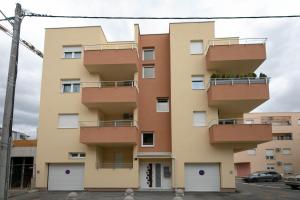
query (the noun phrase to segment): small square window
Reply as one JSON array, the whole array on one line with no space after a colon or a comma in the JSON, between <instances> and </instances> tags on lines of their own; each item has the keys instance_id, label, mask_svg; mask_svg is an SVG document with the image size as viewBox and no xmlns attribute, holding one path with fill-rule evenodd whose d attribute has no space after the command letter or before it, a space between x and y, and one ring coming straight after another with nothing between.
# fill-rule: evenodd
<instances>
[{"instance_id":1,"label":"small square window","mask_svg":"<svg viewBox=\"0 0 300 200\"><path fill-rule=\"evenodd\" d=\"M72 52L64 52L64 58L72 58Z\"/></svg>"},{"instance_id":2,"label":"small square window","mask_svg":"<svg viewBox=\"0 0 300 200\"><path fill-rule=\"evenodd\" d=\"M143 49L143 60L145 61L150 60L154 60L155 58L155 53L154 49L149 49L151 48L147 49Z\"/></svg>"},{"instance_id":3,"label":"small square window","mask_svg":"<svg viewBox=\"0 0 300 200\"><path fill-rule=\"evenodd\" d=\"M67 46L63 47L64 54L64 58L70 59L77 58L81 58L81 53L82 49L81 46Z\"/></svg>"},{"instance_id":4,"label":"small square window","mask_svg":"<svg viewBox=\"0 0 300 200\"><path fill-rule=\"evenodd\" d=\"M203 54L203 41L199 40L194 40L196 41L191 41L190 44L190 54Z\"/></svg>"},{"instance_id":5,"label":"small square window","mask_svg":"<svg viewBox=\"0 0 300 200\"><path fill-rule=\"evenodd\" d=\"M61 83L61 87L62 89L61 88L62 93L76 93L80 92L80 80L62 80Z\"/></svg>"},{"instance_id":6,"label":"small square window","mask_svg":"<svg viewBox=\"0 0 300 200\"><path fill-rule=\"evenodd\" d=\"M169 98L167 97L158 97L157 99L156 108L157 112L169 112Z\"/></svg>"},{"instance_id":7,"label":"small square window","mask_svg":"<svg viewBox=\"0 0 300 200\"><path fill-rule=\"evenodd\" d=\"M282 153L282 154L287 155L291 154L291 149L289 148L283 148Z\"/></svg>"},{"instance_id":8,"label":"small square window","mask_svg":"<svg viewBox=\"0 0 300 200\"><path fill-rule=\"evenodd\" d=\"M149 78L155 78L155 69L153 65L146 65L148 66L143 66L143 77L144 79Z\"/></svg>"},{"instance_id":9,"label":"small square window","mask_svg":"<svg viewBox=\"0 0 300 200\"><path fill-rule=\"evenodd\" d=\"M153 132L145 132L143 133L142 134L142 147L153 147L154 145L154 136Z\"/></svg>"},{"instance_id":10,"label":"small square window","mask_svg":"<svg viewBox=\"0 0 300 200\"><path fill-rule=\"evenodd\" d=\"M193 114L193 126L197 127L201 127L206 126L206 112L198 111L194 111Z\"/></svg>"},{"instance_id":11,"label":"small square window","mask_svg":"<svg viewBox=\"0 0 300 200\"><path fill-rule=\"evenodd\" d=\"M199 75L194 75L196 76L192 76L192 89L195 90L200 90L205 89L204 78L203 76Z\"/></svg>"}]
</instances>

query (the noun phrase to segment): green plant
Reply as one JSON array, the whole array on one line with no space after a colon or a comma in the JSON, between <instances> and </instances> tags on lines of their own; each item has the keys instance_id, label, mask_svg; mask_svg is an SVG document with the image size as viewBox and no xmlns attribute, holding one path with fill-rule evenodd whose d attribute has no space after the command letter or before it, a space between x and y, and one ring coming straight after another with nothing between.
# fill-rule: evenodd
<instances>
[{"instance_id":1,"label":"green plant","mask_svg":"<svg viewBox=\"0 0 300 200\"><path fill-rule=\"evenodd\" d=\"M213 73L211 76L212 79L217 78L217 74Z\"/></svg>"},{"instance_id":2,"label":"green plant","mask_svg":"<svg viewBox=\"0 0 300 200\"><path fill-rule=\"evenodd\" d=\"M268 76L266 74L262 73L260 73L259 77L262 78L266 78Z\"/></svg>"}]
</instances>

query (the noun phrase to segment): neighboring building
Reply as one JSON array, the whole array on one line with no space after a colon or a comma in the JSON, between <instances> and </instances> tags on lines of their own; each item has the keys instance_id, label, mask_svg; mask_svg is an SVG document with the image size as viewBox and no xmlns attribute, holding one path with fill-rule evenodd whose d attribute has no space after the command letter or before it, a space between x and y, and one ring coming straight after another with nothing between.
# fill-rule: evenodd
<instances>
[{"instance_id":1,"label":"neighboring building","mask_svg":"<svg viewBox=\"0 0 300 200\"><path fill-rule=\"evenodd\" d=\"M25 140L29 138L29 137L31 137L26 134L21 132L14 131L13 129L12 134L13 141L14 140ZM2 136L2 128L0 128L0 141Z\"/></svg>"},{"instance_id":2,"label":"neighboring building","mask_svg":"<svg viewBox=\"0 0 300 200\"><path fill-rule=\"evenodd\" d=\"M37 141L35 140L14 140L13 142L13 146L11 152L11 162L10 183L10 188L14 189L19 188L23 189L26 188L33 188L35 185L35 171L36 155L36 151Z\"/></svg>"},{"instance_id":3,"label":"neighboring building","mask_svg":"<svg viewBox=\"0 0 300 200\"><path fill-rule=\"evenodd\" d=\"M126 42L108 42L101 27L88 27L54 28L46 29L40 111L37 159L37 187L52 190L100 190L132 188L137 189L164 189L183 188L187 191L235 191L235 182L233 152L254 148L257 144L272 140L271 124L250 125L241 120L232 120L227 118L242 118L244 113L248 112L269 99L268 77L247 78L243 76L256 70L266 57L265 40L252 39L226 38L216 39L214 35L214 21L200 23L182 23L170 24L169 33L144 35L139 33L139 26L135 25L134 41ZM224 78L229 77L244 77L238 79ZM210 78L214 72L213 77L223 77L220 79Z\"/></svg>"},{"instance_id":4,"label":"neighboring building","mask_svg":"<svg viewBox=\"0 0 300 200\"><path fill-rule=\"evenodd\" d=\"M299 157L300 149L300 112L277 112L272 113L253 113L245 114L244 117L251 123L272 123L273 140L269 142L258 145L257 148L241 152L235 154L234 159L236 171L236 176L246 176L252 172L269 170L270 171L276 171L284 175L289 174L295 174L300 173L300 161Z\"/></svg>"}]
</instances>

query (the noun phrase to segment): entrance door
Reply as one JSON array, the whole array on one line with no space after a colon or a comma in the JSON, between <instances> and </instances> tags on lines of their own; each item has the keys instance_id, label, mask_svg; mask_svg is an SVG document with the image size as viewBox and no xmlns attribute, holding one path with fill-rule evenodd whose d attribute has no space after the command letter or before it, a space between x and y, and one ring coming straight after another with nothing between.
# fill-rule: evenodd
<instances>
[{"instance_id":1,"label":"entrance door","mask_svg":"<svg viewBox=\"0 0 300 200\"><path fill-rule=\"evenodd\" d=\"M171 163L169 162L143 162L141 163L140 164L140 188L143 189L171 189Z\"/></svg>"}]
</instances>

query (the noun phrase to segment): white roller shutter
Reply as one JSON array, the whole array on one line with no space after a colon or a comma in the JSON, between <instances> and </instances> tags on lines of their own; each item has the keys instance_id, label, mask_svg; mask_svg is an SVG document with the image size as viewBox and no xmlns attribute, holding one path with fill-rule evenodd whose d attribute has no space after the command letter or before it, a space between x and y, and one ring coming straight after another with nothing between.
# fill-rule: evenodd
<instances>
[{"instance_id":1,"label":"white roller shutter","mask_svg":"<svg viewBox=\"0 0 300 200\"><path fill-rule=\"evenodd\" d=\"M49 164L48 190L53 191L59 191L57 190L66 191L79 191L84 189L83 183L84 181L84 165L82 164Z\"/></svg>"},{"instance_id":2,"label":"white roller shutter","mask_svg":"<svg viewBox=\"0 0 300 200\"><path fill-rule=\"evenodd\" d=\"M210 163L205 163L207 164L186 164L185 167L185 190L188 191L220 191L220 179L219 164Z\"/></svg>"}]
</instances>

